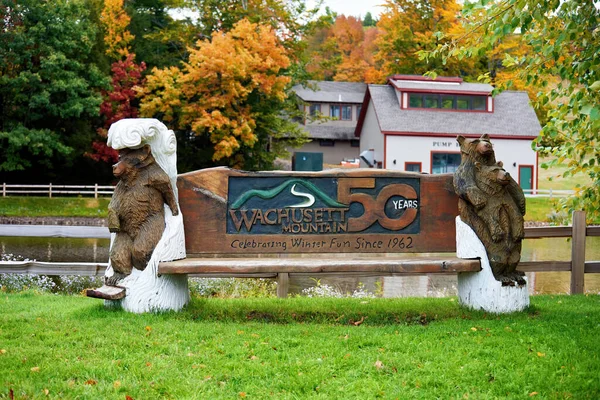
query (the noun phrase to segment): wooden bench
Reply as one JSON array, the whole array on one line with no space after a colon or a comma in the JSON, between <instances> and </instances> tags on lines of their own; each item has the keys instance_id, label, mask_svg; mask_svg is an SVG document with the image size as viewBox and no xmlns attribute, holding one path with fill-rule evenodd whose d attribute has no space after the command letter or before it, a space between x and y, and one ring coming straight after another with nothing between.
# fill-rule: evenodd
<instances>
[{"instance_id":1,"label":"wooden bench","mask_svg":"<svg viewBox=\"0 0 600 400\"><path fill-rule=\"evenodd\" d=\"M319 172L246 172L222 168L212 168L178 175L179 204L183 215L187 259L159 263L158 275L187 274L208 277L273 277L278 279L278 297L287 297L290 276L299 275L318 276L324 274L393 276L411 274L474 272L481 270L480 259L460 259L456 257L456 233L455 220L458 200L452 189L452 174L430 175L369 169L344 169ZM408 253L420 253L418 257Z\"/></svg>"}]
</instances>

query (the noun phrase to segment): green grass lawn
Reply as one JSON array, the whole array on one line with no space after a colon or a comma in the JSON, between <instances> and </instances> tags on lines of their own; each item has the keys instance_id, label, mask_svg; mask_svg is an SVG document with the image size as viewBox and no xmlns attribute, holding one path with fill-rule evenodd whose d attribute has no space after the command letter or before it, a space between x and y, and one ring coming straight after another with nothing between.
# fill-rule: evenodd
<instances>
[{"instance_id":1,"label":"green grass lawn","mask_svg":"<svg viewBox=\"0 0 600 400\"><path fill-rule=\"evenodd\" d=\"M567 165L563 163L562 164L558 164L547 169L542 168L541 165L550 161L550 158L544 158L540 157L539 162L540 166L538 170L539 174L539 189L549 190L547 189L560 190L574 190L577 185L587 185L591 184L591 180L589 176L584 174L579 174L565 178L561 177L567 169Z\"/></svg>"},{"instance_id":2,"label":"green grass lawn","mask_svg":"<svg viewBox=\"0 0 600 400\"><path fill-rule=\"evenodd\" d=\"M111 198L72 198L64 197L60 198L36 197L5 197L0 199L0 216L15 217L100 217L105 218L107 215L107 208Z\"/></svg>"},{"instance_id":3,"label":"green grass lawn","mask_svg":"<svg viewBox=\"0 0 600 400\"><path fill-rule=\"evenodd\" d=\"M226 398L338 398L342 399L389 398L583 398L600 398L600 348L597 343L600 332L600 296L534 296L528 312L497 316L462 310L453 298L429 299L197 299L182 313L136 315L103 309L101 301L75 296L29 294L2 294L0 303L0 398L67 398L114 399L191 398L203 399Z\"/></svg>"}]
</instances>

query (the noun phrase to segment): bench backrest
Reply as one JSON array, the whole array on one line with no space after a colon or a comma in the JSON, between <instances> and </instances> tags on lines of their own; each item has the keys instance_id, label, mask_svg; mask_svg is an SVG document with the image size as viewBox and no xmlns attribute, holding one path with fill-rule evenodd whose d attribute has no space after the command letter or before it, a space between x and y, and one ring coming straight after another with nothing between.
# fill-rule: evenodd
<instances>
[{"instance_id":1,"label":"bench backrest","mask_svg":"<svg viewBox=\"0 0 600 400\"><path fill-rule=\"evenodd\" d=\"M452 190L452 174L431 175L372 169L341 169L318 172L248 172L222 168L212 168L179 175L178 184L180 207L183 214L187 256L213 254L222 254L355 253L455 252L455 219L458 199Z\"/></svg>"}]
</instances>

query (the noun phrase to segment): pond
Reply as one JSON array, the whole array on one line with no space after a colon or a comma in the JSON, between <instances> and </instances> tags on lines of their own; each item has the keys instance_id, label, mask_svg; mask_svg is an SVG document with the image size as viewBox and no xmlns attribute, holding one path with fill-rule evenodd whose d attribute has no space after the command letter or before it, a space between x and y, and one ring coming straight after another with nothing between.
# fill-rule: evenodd
<instances>
[{"instance_id":1,"label":"pond","mask_svg":"<svg viewBox=\"0 0 600 400\"><path fill-rule=\"evenodd\" d=\"M32 237L0 237L0 253L5 256L10 254L33 260L53 262L83 261L88 262L108 262L109 239L38 238ZM425 297L434 297L455 295L457 284L456 275L435 275L399 277L356 277L352 276L343 278L323 277L318 280L322 284L327 284L346 292L351 292L361 283L368 290L384 297ZM570 260L571 242L564 238L546 238L542 239L528 239L523 242L522 261L540 261L544 260L565 261ZM570 293L570 272L537 272L528 274L530 293L535 294L551 294ZM600 260L600 237L588 237L586 243L586 261ZM307 287L314 286L316 281L309 277L294 277L290 283L290 293L297 293ZM600 293L600 274L585 274L585 291L591 293Z\"/></svg>"}]
</instances>

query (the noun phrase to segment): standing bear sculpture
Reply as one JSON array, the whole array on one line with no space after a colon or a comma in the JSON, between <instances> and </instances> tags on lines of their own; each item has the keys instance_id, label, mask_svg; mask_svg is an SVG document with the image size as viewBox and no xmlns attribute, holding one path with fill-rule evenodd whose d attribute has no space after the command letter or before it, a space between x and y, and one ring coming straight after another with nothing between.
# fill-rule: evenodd
<instances>
[{"instance_id":1,"label":"standing bear sculpture","mask_svg":"<svg viewBox=\"0 0 600 400\"><path fill-rule=\"evenodd\" d=\"M516 270L520 259L521 245L524 234L525 197L521 188L496 160L494 150L487 134L477 139L467 139L458 135L461 152L461 163L455 172L453 182L455 191L459 197L458 207L461 220L474 231L485 247L492 271L495 279L501 282L503 286L525 285L524 273Z\"/></svg>"},{"instance_id":2,"label":"standing bear sculpture","mask_svg":"<svg viewBox=\"0 0 600 400\"><path fill-rule=\"evenodd\" d=\"M104 280L107 285L114 286L122 279L131 274L133 268L143 271L150 259L153 251L162 236L165 226L164 204L168 205L175 217L179 212L177 202L168 176L156 162L151 152L150 144L137 149L131 149L127 148L119 150L119 162L113 166L113 174L120 179L108 207L108 227L110 232L116 234L113 244L110 250L110 259L114 274Z\"/></svg>"},{"instance_id":3,"label":"standing bear sculpture","mask_svg":"<svg viewBox=\"0 0 600 400\"><path fill-rule=\"evenodd\" d=\"M107 307L119 307L135 313L172 310L179 310L189 302L187 275L158 275L159 262L185 258L185 241L182 215L178 207L176 156L176 142L174 133L156 119L122 119L110 126L107 145L119 151L119 161L112 169L119 180L109 206L108 221L111 238L109 264L105 274L105 285L98 289L87 290L87 296L104 299Z\"/></svg>"}]
</instances>

